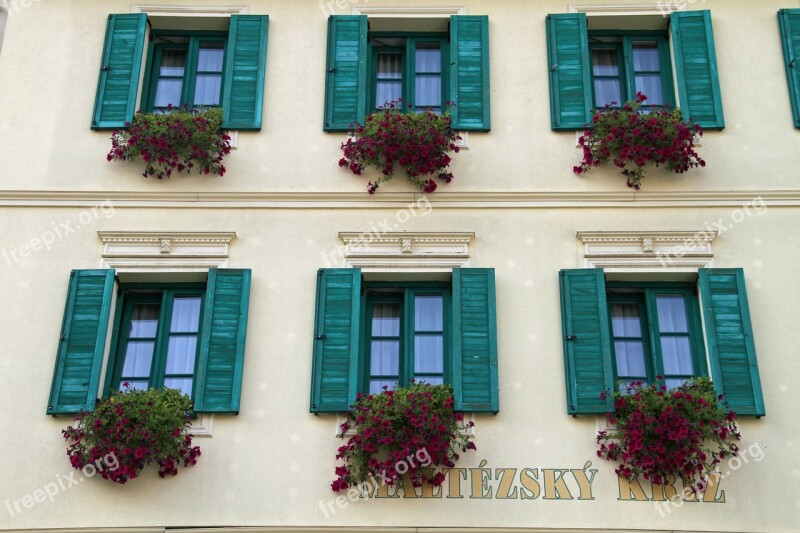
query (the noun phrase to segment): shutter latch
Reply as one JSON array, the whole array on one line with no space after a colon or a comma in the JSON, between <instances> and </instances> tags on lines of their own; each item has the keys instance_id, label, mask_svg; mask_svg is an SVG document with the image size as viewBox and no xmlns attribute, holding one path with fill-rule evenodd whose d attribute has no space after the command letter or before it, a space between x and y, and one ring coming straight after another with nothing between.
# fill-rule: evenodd
<instances>
[{"instance_id":1,"label":"shutter latch","mask_svg":"<svg viewBox=\"0 0 800 533\"><path fill-rule=\"evenodd\" d=\"M66 338L67 337L63 334L61 334L59 338L60 341L64 341Z\"/></svg>"},{"instance_id":2,"label":"shutter latch","mask_svg":"<svg viewBox=\"0 0 800 533\"><path fill-rule=\"evenodd\" d=\"M796 59L793 58L790 62L789 64L789 68L794 68L796 60Z\"/></svg>"},{"instance_id":3,"label":"shutter latch","mask_svg":"<svg viewBox=\"0 0 800 533\"><path fill-rule=\"evenodd\" d=\"M328 74L329 73L333 73L337 71L336 67L331 67L327 69Z\"/></svg>"},{"instance_id":4,"label":"shutter latch","mask_svg":"<svg viewBox=\"0 0 800 533\"><path fill-rule=\"evenodd\" d=\"M315 336L315 340L322 340L326 339L326 335L324 334L316 334Z\"/></svg>"},{"instance_id":5,"label":"shutter latch","mask_svg":"<svg viewBox=\"0 0 800 533\"><path fill-rule=\"evenodd\" d=\"M558 64L554 64L550 69L552 71L556 71L558 68Z\"/></svg>"},{"instance_id":6,"label":"shutter latch","mask_svg":"<svg viewBox=\"0 0 800 533\"><path fill-rule=\"evenodd\" d=\"M564 339L566 341L572 341L576 340L576 336L572 335L567 335L569 336L565 336Z\"/></svg>"},{"instance_id":7,"label":"shutter latch","mask_svg":"<svg viewBox=\"0 0 800 533\"><path fill-rule=\"evenodd\" d=\"M111 68L107 65L103 65L100 70L104 72L111 70L109 69Z\"/></svg>"}]
</instances>

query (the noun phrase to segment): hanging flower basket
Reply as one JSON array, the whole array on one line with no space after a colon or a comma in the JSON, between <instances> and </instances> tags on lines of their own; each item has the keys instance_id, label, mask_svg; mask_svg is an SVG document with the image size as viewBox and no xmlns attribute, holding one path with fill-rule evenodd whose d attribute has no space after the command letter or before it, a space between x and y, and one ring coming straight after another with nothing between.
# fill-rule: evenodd
<instances>
[{"instance_id":1,"label":"hanging flower basket","mask_svg":"<svg viewBox=\"0 0 800 533\"><path fill-rule=\"evenodd\" d=\"M169 178L174 173L191 173L193 169L200 173L222 176L226 171L222 159L231 152L230 137L221 130L222 118L222 109L212 108L196 111L187 108L175 109L170 108L168 112L160 114L138 112L131 123L126 124L126 129L114 131L112 135L112 147L107 156L107 161L132 161L140 157L145 165L142 175L146 177Z\"/></svg>"},{"instance_id":2,"label":"hanging flower basket","mask_svg":"<svg viewBox=\"0 0 800 533\"><path fill-rule=\"evenodd\" d=\"M681 477L694 490L704 490L709 473L721 460L737 456L739 448L736 443L741 437L736 424L736 414L721 407L722 397L717 397L710 378L696 378L675 389L635 382L628 386L625 394L615 393L614 413L607 413L607 421L614 429L598 432L596 440L599 446L597 456L620 463L615 471L618 475L629 478L639 475L655 484L670 483Z\"/></svg>"},{"instance_id":3,"label":"hanging flower basket","mask_svg":"<svg viewBox=\"0 0 800 533\"><path fill-rule=\"evenodd\" d=\"M475 424L463 422L463 414L453 411L454 401L452 387L448 385L413 384L409 387L386 390L380 394L360 395L347 414L347 421L340 426L342 438L351 427L356 432L338 451L336 458L343 460L344 464L335 468L337 479L330 485L335 492L368 483L393 485L399 477L407 473L416 488L426 483L436 486L442 485L445 476L440 467L453 467L463 452L477 449L465 430Z\"/></svg>"},{"instance_id":4,"label":"hanging flower basket","mask_svg":"<svg viewBox=\"0 0 800 533\"><path fill-rule=\"evenodd\" d=\"M179 466L195 465L201 452L199 446L192 446L192 435L188 434L192 415L192 400L176 389L155 389L143 390L129 389L125 383L126 390L112 394L109 398L98 401L94 411L79 414L75 419L76 424L62 431L64 438L68 442L67 453L74 468L81 469L104 460L106 468L96 468L103 478L121 484L137 477L143 468L152 463L158 464L160 478L177 475Z\"/></svg>"},{"instance_id":5,"label":"hanging flower basket","mask_svg":"<svg viewBox=\"0 0 800 533\"><path fill-rule=\"evenodd\" d=\"M368 167L374 167L382 172L382 177L369 181L367 189L370 194L375 193L381 183L391 180L396 170L402 169L410 183L426 193L434 192L438 186L433 176L448 184L455 178L447 168L452 159L450 153L459 153L459 147L454 143L461 138L452 130L449 110L439 115L430 110L402 113L401 101L385 103L383 109L367 116L364 125L356 124L350 132L350 138L340 146L345 155L339 160L339 166L348 168L358 176Z\"/></svg>"},{"instance_id":6,"label":"hanging flower basket","mask_svg":"<svg viewBox=\"0 0 800 533\"><path fill-rule=\"evenodd\" d=\"M665 107L640 110L647 97L639 92L635 101L626 102L620 110L609 106L595 111L591 123L578 140L583 150L583 161L573 168L574 173L581 174L588 172L593 167L605 166L609 162L622 170L622 174L628 178L627 185L638 190L645 175L647 165L663 166L671 172L684 173L693 168L706 166L695 150L694 138L703 136L702 128L696 124L684 121L680 110Z\"/></svg>"}]
</instances>

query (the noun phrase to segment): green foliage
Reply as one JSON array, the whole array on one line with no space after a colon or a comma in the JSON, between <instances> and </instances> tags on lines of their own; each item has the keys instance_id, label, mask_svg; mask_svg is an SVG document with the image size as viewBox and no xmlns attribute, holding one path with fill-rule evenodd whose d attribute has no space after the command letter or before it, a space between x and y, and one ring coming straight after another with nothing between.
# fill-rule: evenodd
<instances>
[{"instance_id":1,"label":"green foliage","mask_svg":"<svg viewBox=\"0 0 800 533\"><path fill-rule=\"evenodd\" d=\"M192 447L192 436L186 433L191 424L192 400L178 390L165 388L144 390L130 389L112 394L109 398L98 401L94 411L79 414L76 418L76 425L62 431L65 440L71 441L66 451L74 468L81 469L102 459L115 464L100 471L102 477L121 484L137 477L144 466L154 462L159 464L159 476L177 475L177 468L182 461L183 466L193 465L200 454L200 447Z\"/></svg>"}]
</instances>

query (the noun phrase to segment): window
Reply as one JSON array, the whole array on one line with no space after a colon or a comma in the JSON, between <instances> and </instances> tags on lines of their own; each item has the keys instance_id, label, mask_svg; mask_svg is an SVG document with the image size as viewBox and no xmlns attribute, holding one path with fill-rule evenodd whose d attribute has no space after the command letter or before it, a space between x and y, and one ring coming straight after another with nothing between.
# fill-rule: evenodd
<instances>
[{"instance_id":1,"label":"window","mask_svg":"<svg viewBox=\"0 0 800 533\"><path fill-rule=\"evenodd\" d=\"M724 395L728 405L740 415L761 416L765 413L743 271L739 269L699 268L697 283L651 283L606 281L603 268L560 271L562 323L568 414L606 413L613 410L613 397L607 392L621 389L628 381L641 380L655 383L658 375L664 376L664 384L673 388L689 377L705 375L708 366L717 392ZM699 312L701 303L703 310L702 327Z\"/></svg>"},{"instance_id":2,"label":"window","mask_svg":"<svg viewBox=\"0 0 800 533\"><path fill-rule=\"evenodd\" d=\"M193 396L196 412L217 413L239 413L249 301L251 270L211 268L208 272L206 282L187 284L118 284L114 269L74 270L70 277L59 345L47 414L72 414L93 409L98 395L106 396L126 382L133 388L171 387ZM110 326L111 343L107 359L105 348ZM101 388L100 377L105 366L105 380ZM111 304L117 294L115 309Z\"/></svg>"},{"instance_id":3,"label":"window","mask_svg":"<svg viewBox=\"0 0 800 533\"><path fill-rule=\"evenodd\" d=\"M146 91L143 91L142 108L151 112L164 112L169 106L194 108L207 107L220 107L222 99L226 33L210 32L198 34L166 34L153 32L154 36L146 71L150 73L150 79L145 81Z\"/></svg>"},{"instance_id":4,"label":"window","mask_svg":"<svg viewBox=\"0 0 800 533\"><path fill-rule=\"evenodd\" d=\"M489 131L490 127L489 93L488 17L482 16L453 15L449 19L423 20L426 31L407 31L407 24L402 31L369 31L366 15L343 15L329 17L324 131L348 131L354 122L364 124L364 117L390 101L403 100L405 110L410 102L412 111L428 109L441 113L447 101L455 102L451 115L453 127L459 130Z\"/></svg>"},{"instance_id":5,"label":"window","mask_svg":"<svg viewBox=\"0 0 800 533\"><path fill-rule=\"evenodd\" d=\"M122 288L118 346L111 346L115 353L116 366L113 370L112 389L123 390L125 382L133 389L141 389L165 387L179 389L185 394L192 395L197 357L199 331L205 287L177 285L167 288L138 288L134 285Z\"/></svg>"},{"instance_id":6,"label":"window","mask_svg":"<svg viewBox=\"0 0 800 533\"><path fill-rule=\"evenodd\" d=\"M320 269L318 276L311 396L311 412L345 412L359 393L380 392L383 387L407 386L412 380L435 384L448 383L453 386L456 410L477 412L498 412L499 406L494 280L494 269L454 268L449 281L433 282L415 282L365 281L359 268L346 269Z\"/></svg>"},{"instance_id":7,"label":"window","mask_svg":"<svg viewBox=\"0 0 800 533\"><path fill-rule=\"evenodd\" d=\"M212 18L219 25L221 19L229 27L225 30L176 30L159 28L148 30L149 23L158 18L161 27L170 17L149 17L146 13L109 15L91 129L116 129L125 127L139 108L160 113L170 105L195 107L221 106L223 110L223 128L237 130L257 130L261 128L267 45L268 16L264 15L232 15L228 18ZM139 80L143 65L145 74L140 93Z\"/></svg>"},{"instance_id":8,"label":"window","mask_svg":"<svg viewBox=\"0 0 800 533\"><path fill-rule=\"evenodd\" d=\"M590 123L593 109L615 102L619 104L634 98L638 90L648 95L648 105L679 105L685 118L693 120L705 129L723 129L724 122L710 11L673 11L668 21L660 15L645 17L651 26L663 23L662 29L632 30L613 29L614 22L629 28L631 23L624 18L602 17L605 29L592 29L585 13L554 14L547 16L547 41L551 103L551 129L556 130L580 130ZM675 101L673 85L677 85L679 99ZM676 65L674 81L672 74L672 62Z\"/></svg>"},{"instance_id":9,"label":"window","mask_svg":"<svg viewBox=\"0 0 800 533\"><path fill-rule=\"evenodd\" d=\"M610 32L589 32L594 107L599 108L609 105L618 107L628 100L635 99L637 92L641 92L648 96L645 106L675 105L669 52L664 32L641 32L611 33Z\"/></svg>"},{"instance_id":10,"label":"window","mask_svg":"<svg viewBox=\"0 0 800 533\"><path fill-rule=\"evenodd\" d=\"M615 382L618 390L623 391L630 382L635 381L664 384L671 389L694 377L707 375L704 349L700 340L699 314L696 299L691 286L672 283L650 286L639 284L614 283L608 282L607 287L608 312L610 320Z\"/></svg>"},{"instance_id":11,"label":"window","mask_svg":"<svg viewBox=\"0 0 800 533\"><path fill-rule=\"evenodd\" d=\"M448 382L444 355L448 350L449 319L450 287L442 285L393 287L380 284L367 284L365 299L365 381L367 386L363 392L380 393L385 385L391 390L397 386L408 386L412 380L434 384Z\"/></svg>"}]
</instances>

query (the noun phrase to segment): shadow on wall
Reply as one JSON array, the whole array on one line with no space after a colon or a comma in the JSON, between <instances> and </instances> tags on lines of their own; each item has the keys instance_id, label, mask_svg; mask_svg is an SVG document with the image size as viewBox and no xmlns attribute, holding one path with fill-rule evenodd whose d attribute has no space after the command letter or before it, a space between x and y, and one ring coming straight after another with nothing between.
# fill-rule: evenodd
<instances>
[{"instance_id":1,"label":"shadow on wall","mask_svg":"<svg viewBox=\"0 0 800 533\"><path fill-rule=\"evenodd\" d=\"M3 40L8 13L5 7L0 6L0 52L2 52L2 48Z\"/></svg>"}]
</instances>

